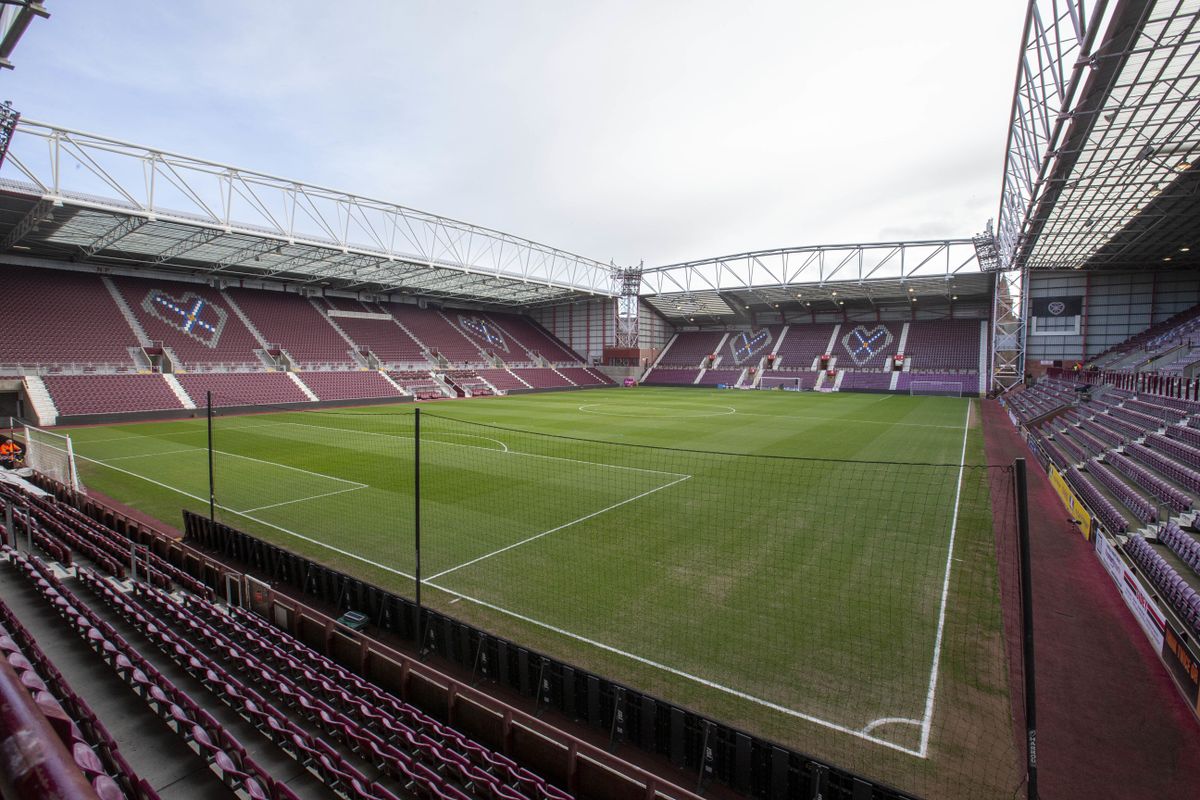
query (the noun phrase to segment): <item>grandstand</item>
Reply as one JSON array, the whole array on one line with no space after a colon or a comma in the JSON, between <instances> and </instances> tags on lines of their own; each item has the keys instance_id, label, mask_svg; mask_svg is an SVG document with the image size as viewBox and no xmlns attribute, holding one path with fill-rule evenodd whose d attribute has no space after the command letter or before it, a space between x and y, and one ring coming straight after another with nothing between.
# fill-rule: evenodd
<instances>
[{"instance_id":1,"label":"grandstand","mask_svg":"<svg viewBox=\"0 0 1200 800\"><path fill-rule=\"evenodd\" d=\"M0 470L0 734L18 733L45 768L30 772L6 758L0 783L16 797L421 800L594 800L1011 798L1191 796L1200 767L1200 193L1196 3L1028 0L996 220L973 236L797 246L626 268L445 216L0 112L0 434L12 468ZM0 12L0 68L42 6L22 0Z\"/></svg>"}]
</instances>

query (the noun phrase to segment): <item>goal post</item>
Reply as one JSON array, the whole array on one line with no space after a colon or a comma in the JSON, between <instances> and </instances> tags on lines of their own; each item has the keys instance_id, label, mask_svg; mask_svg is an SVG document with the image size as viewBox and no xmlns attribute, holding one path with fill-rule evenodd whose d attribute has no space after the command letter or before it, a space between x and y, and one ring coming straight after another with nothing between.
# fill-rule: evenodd
<instances>
[{"instance_id":1,"label":"goal post","mask_svg":"<svg viewBox=\"0 0 1200 800\"><path fill-rule=\"evenodd\" d=\"M74 454L72 441L69 435L57 433L26 424L23 428L23 436L25 448L24 460L25 466L54 479L78 492L86 491L79 475Z\"/></svg>"},{"instance_id":2,"label":"goal post","mask_svg":"<svg viewBox=\"0 0 1200 800\"><path fill-rule=\"evenodd\" d=\"M945 396L962 397L963 383L959 381L931 380L915 380L910 383L909 388L910 396Z\"/></svg>"},{"instance_id":3,"label":"goal post","mask_svg":"<svg viewBox=\"0 0 1200 800\"><path fill-rule=\"evenodd\" d=\"M789 376L763 375L760 379L758 387L761 390L779 389L787 391L800 391L802 388L802 382L800 377Z\"/></svg>"}]
</instances>

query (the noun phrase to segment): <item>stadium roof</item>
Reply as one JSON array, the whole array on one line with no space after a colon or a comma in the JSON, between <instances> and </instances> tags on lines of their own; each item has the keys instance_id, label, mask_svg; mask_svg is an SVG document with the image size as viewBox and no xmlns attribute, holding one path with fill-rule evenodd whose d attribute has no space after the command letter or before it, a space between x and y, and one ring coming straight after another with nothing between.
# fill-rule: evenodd
<instances>
[{"instance_id":1,"label":"stadium roof","mask_svg":"<svg viewBox=\"0 0 1200 800\"><path fill-rule=\"evenodd\" d=\"M13 68L11 56L16 46L33 20L38 17L45 18L50 16L43 3L36 0L5 0L0 7L0 68Z\"/></svg>"},{"instance_id":2,"label":"stadium roof","mask_svg":"<svg viewBox=\"0 0 1200 800\"><path fill-rule=\"evenodd\" d=\"M1200 50L1200 0L1125 0L1110 5L1100 0L1034 0L1030 4L1014 99L998 231L1002 265L1035 269L1122 269L1196 265L1200 249Z\"/></svg>"},{"instance_id":3,"label":"stadium roof","mask_svg":"<svg viewBox=\"0 0 1200 800\"><path fill-rule=\"evenodd\" d=\"M0 174L0 252L110 266L147 267L229 281L244 279L268 280L374 293L407 293L424 297L523 307L560 303L592 295L612 295L612 266L491 229L352 194L23 119L17 127Z\"/></svg>"},{"instance_id":4,"label":"stadium roof","mask_svg":"<svg viewBox=\"0 0 1200 800\"><path fill-rule=\"evenodd\" d=\"M836 310L842 305L871 306L910 301L914 297L961 298L987 296L992 284L991 276L981 273L971 239L805 246L738 254L642 270L642 296L663 316L675 322L729 321L748 311L811 311Z\"/></svg>"}]
</instances>

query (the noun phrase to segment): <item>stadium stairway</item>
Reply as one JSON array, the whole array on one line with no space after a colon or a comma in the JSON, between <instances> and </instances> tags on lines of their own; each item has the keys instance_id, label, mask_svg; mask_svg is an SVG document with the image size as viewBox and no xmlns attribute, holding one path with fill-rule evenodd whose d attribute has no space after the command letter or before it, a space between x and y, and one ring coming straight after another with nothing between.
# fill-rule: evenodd
<instances>
[{"instance_id":1,"label":"stadium stairway","mask_svg":"<svg viewBox=\"0 0 1200 800\"><path fill-rule=\"evenodd\" d=\"M1029 507L1046 511L1030 515L1037 695L1039 792L1045 798L1117 798L1135 800L1196 796L1196 775L1200 774L1200 736L1196 722L1087 540L1079 534L1041 467L1029 452L997 400L982 401L986 458L988 464L1008 464L1018 457L1027 459ZM1021 674L1018 590L1002 574L1006 630L1013 674ZM1013 692L1014 719L1023 726L1019 692ZM1000 542L1002 549L1015 546L1010 542Z\"/></svg>"}]
</instances>

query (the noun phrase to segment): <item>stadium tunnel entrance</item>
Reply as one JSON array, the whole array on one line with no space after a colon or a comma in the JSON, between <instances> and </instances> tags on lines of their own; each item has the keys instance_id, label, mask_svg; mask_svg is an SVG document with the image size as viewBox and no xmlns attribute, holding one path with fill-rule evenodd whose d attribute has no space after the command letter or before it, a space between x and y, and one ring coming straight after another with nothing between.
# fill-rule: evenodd
<instances>
[{"instance_id":1,"label":"stadium tunnel entrance","mask_svg":"<svg viewBox=\"0 0 1200 800\"><path fill-rule=\"evenodd\" d=\"M22 418L24 405L22 394L22 381L18 379L0 379L0 418L11 417Z\"/></svg>"}]
</instances>

